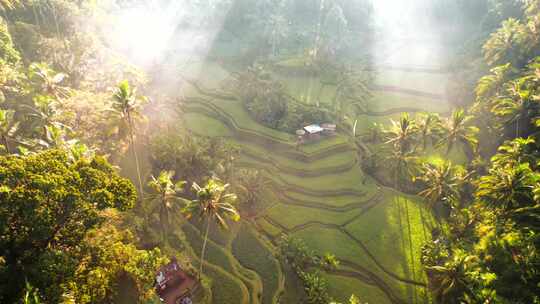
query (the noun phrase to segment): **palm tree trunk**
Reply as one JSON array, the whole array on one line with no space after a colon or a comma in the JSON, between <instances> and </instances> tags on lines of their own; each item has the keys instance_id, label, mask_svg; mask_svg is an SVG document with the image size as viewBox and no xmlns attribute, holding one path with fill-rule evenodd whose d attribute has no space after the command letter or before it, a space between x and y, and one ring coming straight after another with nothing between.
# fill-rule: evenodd
<instances>
[{"instance_id":1,"label":"palm tree trunk","mask_svg":"<svg viewBox=\"0 0 540 304\"><path fill-rule=\"evenodd\" d=\"M8 140L7 136L4 136L2 137L4 145L6 150L6 154L11 154L11 153Z\"/></svg>"},{"instance_id":2,"label":"palm tree trunk","mask_svg":"<svg viewBox=\"0 0 540 304\"><path fill-rule=\"evenodd\" d=\"M324 0L320 0L319 15L319 19L317 25L317 30L315 42L315 46L314 59L316 59L318 55L320 45L321 35L321 28L323 16L322 16L324 8Z\"/></svg>"},{"instance_id":3,"label":"palm tree trunk","mask_svg":"<svg viewBox=\"0 0 540 304\"><path fill-rule=\"evenodd\" d=\"M162 239L164 241L166 240L166 236L168 229L169 225L168 224L168 214L167 210L166 201L164 197L162 196L161 200L160 215L160 225L161 229Z\"/></svg>"},{"instance_id":4,"label":"palm tree trunk","mask_svg":"<svg viewBox=\"0 0 540 304\"><path fill-rule=\"evenodd\" d=\"M201 279L203 268L204 258L206 247L207 242L208 238L209 228L210 228L211 220L212 219L208 218L207 221L206 229L204 238L203 245L201 252L200 262L199 275L199 280Z\"/></svg>"},{"instance_id":5,"label":"palm tree trunk","mask_svg":"<svg viewBox=\"0 0 540 304\"><path fill-rule=\"evenodd\" d=\"M139 190L139 199L142 199L143 193L143 187L141 175L140 171L140 167L137 153L134 141L133 122L131 116L129 112L127 113L128 117L129 131L130 135L131 147L135 161Z\"/></svg>"}]
</instances>

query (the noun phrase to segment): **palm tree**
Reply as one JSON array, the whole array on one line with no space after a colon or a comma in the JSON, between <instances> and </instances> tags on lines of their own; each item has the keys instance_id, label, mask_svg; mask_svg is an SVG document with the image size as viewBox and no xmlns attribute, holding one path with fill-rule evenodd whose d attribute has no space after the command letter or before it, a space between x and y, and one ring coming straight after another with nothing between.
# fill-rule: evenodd
<instances>
[{"instance_id":1,"label":"palm tree","mask_svg":"<svg viewBox=\"0 0 540 304\"><path fill-rule=\"evenodd\" d=\"M447 156L449 153L456 144L461 143L467 146L475 153L478 142L476 136L479 131L478 127L468 126L468 123L473 117L466 115L463 109L454 110L450 118L446 119L442 126L444 132L443 136L436 146L439 147L447 145L446 154Z\"/></svg>"},{"instance_id":2,"label":"palm tree","mask_svg":"<svg viewBox=\"0 0 540 304\"><path fill-rule=\"evenodd\" d=\"M456 174L450 162L446 162L436 165L428 163L424 163L422 167L421 173L417 178L425 183L425 189L417 193L427 201L429 208L433 210L435 204L440 202L445 203L449 206L452 206L452 202L459 198L459 186L462 182L463 178Z\"/></svg>"},{"instance_id":3,"label":"palm tree","mask_svg":"<svg viewBox=\"0 0 540 304\"><path fill-rule=\"evenodd\" d=\"M177 193L182 192L186 183L185 181L173 182L174 171L161 171L157 179L153 175L148 185L153 191L147 198L150 204L157 204L157 206L150 211L152 214L155 209L159 209L160 226L161 228L162 236L164 236L169 226L169 219L170 211L173 207L173 202L183 200Z\"/></svg>"},{"instance_id":4,"label":"palm tree","mask_svg":"<svg viewBox=\"0 0 540 304\"><path fill-rule=\"evenodd\" d=\"M265 34L268 38L269 44L270 42L272 52L272 56L277 56L277 48L282 41L287 38L288 32L289 34L288 22L286 18L280 14L276 13L271 15L267 20L265 26Z\"/></svg>"},{"instance_id":5,"label":"palm tree","mask_svg":"<svg viewBox=\"0 0 540 304\"><path fill-rule=\"evenodd\" d=\"M350 107L354 107L355 111L360 112L365 112L365 107L367 106L367 102L372 95L371 91L369 88L369 75L364 72L359 73L351 69L334 67L328 67L331 69L338 69L339 71L337 77L337 84L335 94L333 98L333 102L335 114L338 120L342 120L344 115Z\"/></svg>"},{"instance_id":6,"label":"palm tree","mask_svg":"<svg viewBox=\"0 0 540 304\"><path fill-rule=\"evenodd\" d=\"M504 65L498 66L490 70L490 74L482 77L478 82L478 84L475 90L475 93L479 102L488 101L494 96L497 95L500 89L506 81L506 80L511 69L510 63Z\"/></svg>"},{"instance_id":7,"label":"palm tree","mask_svg":"<svg viewBox=\"0 0 540 304\"><path fill-rule=\"evenodd\" d=\"M29 78L39 90L40 94L45 94L53 97L59 100L69 95L70 91L68 87L62 86L62 82L69 76L63 73L57 73L45 64L34 63L30 65L29 72Z\"/></svg>"},{"instance_id":8,"label":"palm tree","mask_svg":"<svg viewBox=\"0 0 540 304\"><path fill-rule=\"evenodd\" d=\"M418 130L415 124L414 120L410 119L408 113L403 113L398 121L391 120L392 126L387 130L385 132L387 139L386 144L393 144L394 150L398 150L402 154L406 154L412 151L416 138L415 138Z\"/></svg>"},{"instance_id":9,"label":"palm tree","mask_svg":"<svg viewBox=\"0 0 540 304\"><path fill-rule=\"evenodd\" d=\"M435 113L427 113L419 116L417 120L416 124L418 128L419 134L422 144L423 150L425 151L427 147L428 142L434 143L438 136L440 132L440 122L441 124L440 117Z\"/></svg>"},{"instance_id":10,"label":"palm tree","mask_svg":"<svg viewBox=\"0 0 540 304\"><path fill-rule=\"evenodd\" d=\"M236 177L236 181L233 185L234 190L239 197L240 201L248 206L253 206L260 198L265 187L270 181L263 175L261 171L257 170L249 169L240 169L235 172Z\"/></svg>"},{"instance_id":11,"label":"palm tree","mask_svg":"<svg viewBox=\"0 0 540 304\"><path fill-rule=\"evenodd\" d=\"M69 130L69 127L59 121L60 111L59 112L58 102L47 96L37 95L34 99L34 105L32 106L24 105L21 107L29 111L26 115L30 120L30 126L31 132L37 132L40 136L42 145L47 146L45 143L50 142L49 140L53 137L52 131L61 130Z\"/></svg>"},{"instance_id":12,"label":"palm tree","mask_svg":"<svg viewBox=\"0 0 540 304\"><path fill-rule=\"evenodd\" d=\"M398 191L400 191L403 180L409 180L416 170L417 159L412 152L403 153L401 150L404 148L398 145L394 145L393 153L391 155L388 159L388 163L391 168L391 172L394 172L394 188ZM400 197L400 193L396 193L395 198L399 220L398 219L403 250L406 250L405 240L403 236L402 210L404 210L407 224L407 230L409 238L409 252L412 263L411 262L413 277L414 281L415 273L414 256L412 242L412 232L410 223L410 219L408 207L408 202L406 201L401 202ZM416 288L414 288L414 293L416 296ZM401 142L405 143L406 141Z\"/></svg>"},{"instance_id":13,"label":"palm tree","mask_svg":"<svg viewBox=\"0 0 540 304\"><path fill-rule=\"evenodd\" d=\"M5 11L13 9L22 3L18 0L0 0L0 11Z\"/></svg>"},{"instance_id":14,"label":"palm tree","mask_svg":"<svg viewBox=\"0 0 540 304\"><path fill-rule=\"evenodd\" d=\"M464 252L458 251L454 253L453 257L442 266L429 266L425 268L431 278L431 284L430 288L435 296L437 303L448 304L455 304L462 303L460 296L465 294L474 299L476 298L475 294L469 287L468 275L470 262L474 259L474 257L465 255ZM475 300L473 303L477 303Z\"/></svg>"},{"instance_id":15,"label":"palm tree","mask_svg":"<svg viewBox=\"0 0 540 304\"><path fill-rule=\"evenodd\" d=\"M8 155L12 152L10 148L10 142L16 140L16 135L15 135L18 130L19 126L19 122L14 120L14 111L0 109L0 144Z\"/></svg>"},{"instance_id":16,"label":"palm tree","mask_svg":"<svg viewBox=\"0 0 540 304\"><path fill-rule=\"evenodd\" d=\"M226 219L231 219L234 221L240 221L240 216L234 205L237 199L236 195L231 193L227 193L228 184L224 184L215 179L210 179L203 188L196 183L192 184L197 196L197 199L191 202L184 208L184 212L189 219L196 211L201 219L206 220L206 225L203 244L201 252L199 275L199 279L202 274L204 260L204 256L210 227L212 222L215 222L224 229L228 229Z\"/></svg>"},{"instance_id":17,"label":"palm tree","mask_svg":"<svg viewBox=\"0 0 540 304\"><path fill-rule=\"evenodd\" d=\"M124 80L118 84L113 93L112 112L119 118L118 125L119 132L123 132L123 130L127 130L128 132L131 148L135 162L138 181L139 190L141 197L143 194L143 187L138 156L135 145L134 134L134 119L142 116L139 111L145 98L136 95L136 88L131 88L128 81Z\"/></svg>"},{"instance_id":18,"label":"palm tree","mask_svg":"<svg viewBox=\"0 0 540 304\"><path fill-rule=\"evenodd\" d=\"M535 140L531 137L526 138L517 138L509 142L506 142L498 148L498 153L492 157L491 161L493 164L493 166L498 166L517 165L521 163L535 163L538 156L536 151L536 147Z\"/></svg>"},{"instance_id":19,"label":"palm tree","mask_svg":"<svg viewBox=\"0 0 540 304\"><path fill-rule=\"evenodd\" d=\"M338 3L334 2L329 10L326 14L324 22L324 34L328 44L334 45L335 48L339 47L339 46L343 40L343 38L347 31L348 23L342 8Z\"/></svg>"},{"instance_id":20,"label":"palm tree","mask_svg":"<svg viewBox=\"0 0 540 304\"><path fill-rule=\"evenodd\" d=\"M538 113L539 108L536 100L533 100L534 94L527 86L532 76L526 76L510 82L504 85L504 95L500 96L493 101L491 111L498 117L504 120L503 124L507 126L511 125L515 125L515 136L516 138L520 136L520 121L521 123L521 127L526 127Z\"/></svg>"},{"instance_id":21,"label":"palm tree","mask_svg":"<svg viewBox=\"0 0 540 304\"><path fill-rule=\"evenodd\" d=\"M413 150L416 134L418 130L413 120L410 119L408 113L403 113L398 123L392 119L392 125L390 129L386 131L388 140L385 143L393 145L392 153L389 159L389 163L394 173L394 188L400 192L402 180L408 180L415 168L417 162ZM415 274L414 256L412 242L412 234L408 207L408 203L404 201L404 207L408 230L409 240L409 251L412 263L411 263L414 280ZM400 231L403 231L402 226L402 213L400 203L400 196L396 193L396 202L399 218ZM405 242L402 235L402 247L405 251ZM414 289L414 293L416 296L416 289Z\"/></svg>"},{"instance_id":22,"label":"palm tree","mask_svg":"<svg viewBox=\"0 0 540 304\"><path fill-rule=\"evenodd\" d=\"M511 18L502 23L502 25L496 32L492 34L483 47L484 57L489 65L493 66L503 64L510 62L515 63L516 61L521 59L519 46L516 45L523 36L525 27L521 24L519 20Z\"/></svg>"},{"instance_id":23,"label":"palm tree","mask_svg":"<svg viewBox=\"0 0 540 304\"><path fill-rule=\"evenodd\" d=\"M508 165L504 166L496 164L490 169L489 174L480 178L477 191L476 196L489 205L500 208L504 211L511 211L523 207L529 206L534 204L533 190L537 185L538 177L534 175L528 163L524 163L517 165Z\"/></svg>"},{"instance_id":24,"label":"palm tree","mask_svg":"<svg viewBox=\"0 0 540 304\"><path fill-rule=\"evenodd\" d=\"M378 143L383 137L383 130L382 125L375 123L371 123L373 124L369 127L368 128L366 136L368 141L372 143Z\"/></svg>"}]
</instances>

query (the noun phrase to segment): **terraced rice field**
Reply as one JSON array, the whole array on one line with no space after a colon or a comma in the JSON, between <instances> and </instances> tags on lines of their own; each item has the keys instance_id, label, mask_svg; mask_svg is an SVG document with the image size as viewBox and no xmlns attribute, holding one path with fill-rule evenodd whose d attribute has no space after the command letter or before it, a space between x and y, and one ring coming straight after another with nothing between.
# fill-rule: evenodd
<instances>
[{"instance_id":1,"label":"terraced rice field","mask_svg":"<svg viewBox=\"0 0 540 304\"><path fill-rule=\"evenodd\" d=\"M300 282L277 260L275 243L282 233L302 238L317 254L335 253L342 265L336 270L323 274L329 283L329 291L336 300L346 301L353 292L364 302L380 304L389 303L426 303L425 278L419 262L420 249L423 243L430 238L427 227L433 225L433 219L418 197L404 195L379 185L359 167L357 151L347 138L340 135L297 147L293 136L264 127L253 121L235 98L219 98L214 94L205 94L193 86L184 108L186 125L194 133L205 136L226 138L241 147L241 156L236 163L238 167L256 168L264 172L270 181L263 205L255 217L243 220L242 227L234 227L226 240L214 235L208 253L208 273L216 282L222 279L229 285L236 285L230 292L218 282L212 286L213 296L226 299L237 293L235 300L218 303L277 303L278 298L283 303L296 304L303 296ZM373 122L387 123L389 118L396 118L402 110L413 112L427 110L445 113L449 110L442 83L447 77L442 74L434 78L430 74L389 69L378 74L376 95L368 112L359 117L359 130L364 130ZM320 84L312 79L281 79L287 81L290 94L297 93L296 98L313 104L314 99L328 99L332 94L331 88L320 89ZM197 227L191 225L183 227L193 248L199 248L200 238L195 237ZM216 84L220 81L212 80L204 84Z\"/></svg>"}]
</instances>

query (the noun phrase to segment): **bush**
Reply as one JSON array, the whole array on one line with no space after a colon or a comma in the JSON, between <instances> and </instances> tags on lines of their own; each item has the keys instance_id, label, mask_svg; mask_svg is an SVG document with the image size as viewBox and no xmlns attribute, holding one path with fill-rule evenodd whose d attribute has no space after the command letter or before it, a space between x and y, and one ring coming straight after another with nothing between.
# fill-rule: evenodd
<instances>
[{"instance_id":1,"label":"bush","mask_svg":"<svg viewBox=\"0 0 540 304\"><path fill-rule=\"evenodd\" d=\"M231 163L238 150L232 145L219 138L211 138L197 137L192 134L184 135L178 134L178 131L168 131L170 132L160 133L153 137L150 143L151 158L152 168L156 174L163 170L174 170L176 173L175 179L184 180L191 182L195 182L202 183L214 173L219 173L219 176L225 178L228 176Z\"/></svg>"},{"instance_id":2,"label":"bush","mask_svg":"<svg viewBox=\"0 0 540 304\"><path fill-rule=\"evenodd\" d=\"M305 105L291 99L286 93L281 83L272 79L269 73L261 66L255 66L238 75L235 80L237 93L243 104L246 110L254 120L270 128L291 133L309 124L325 122L331 120L330 110L323 108Z\"/></svg>"}]
</instances>

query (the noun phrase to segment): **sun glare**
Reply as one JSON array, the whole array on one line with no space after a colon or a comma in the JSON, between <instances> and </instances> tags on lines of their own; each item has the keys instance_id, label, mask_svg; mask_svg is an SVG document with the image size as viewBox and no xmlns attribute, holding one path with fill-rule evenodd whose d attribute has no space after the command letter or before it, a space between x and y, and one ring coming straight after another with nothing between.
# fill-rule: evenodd
<instances>
[{"instance_id":1,"label":"sun glare","mask_svg":"<svg viewBox=\"0 0 540 304\"><path fill-rule=\"evenodd\" d=\"M171 5L167 9L144 6L136 7L123 11L119 15L113 27L111 35L112 39L111 44L118 50L140 64L146 64L158 59L163 56L176 30L178 24L182 21L181 10L180 6L176 5Z\"/></svg>"}]
</instances>

